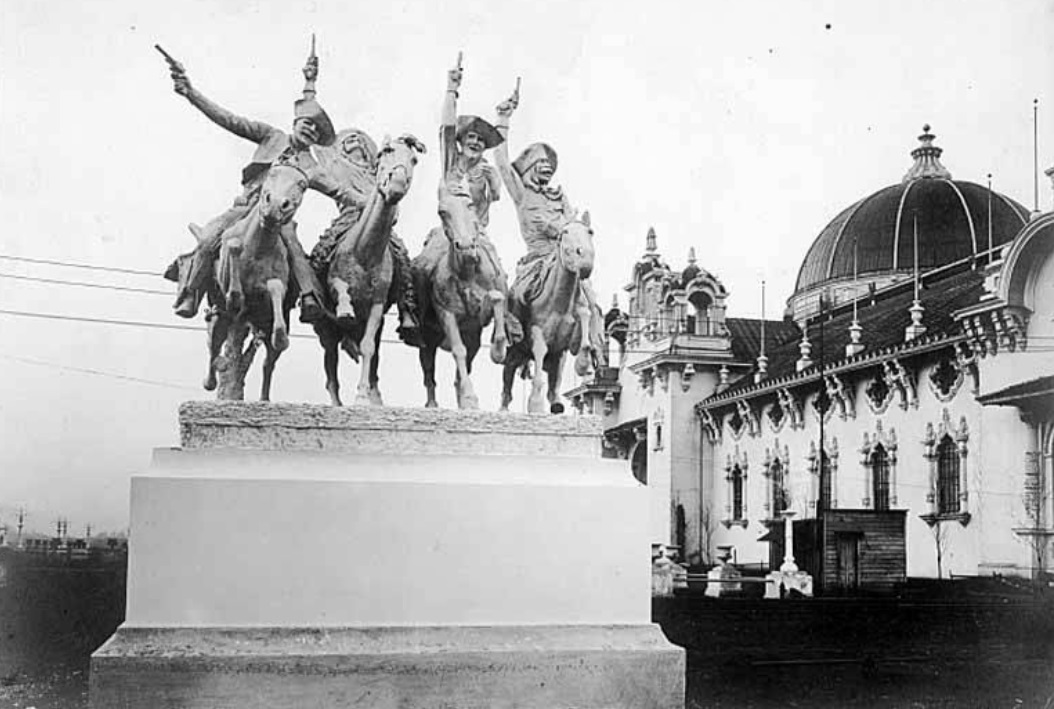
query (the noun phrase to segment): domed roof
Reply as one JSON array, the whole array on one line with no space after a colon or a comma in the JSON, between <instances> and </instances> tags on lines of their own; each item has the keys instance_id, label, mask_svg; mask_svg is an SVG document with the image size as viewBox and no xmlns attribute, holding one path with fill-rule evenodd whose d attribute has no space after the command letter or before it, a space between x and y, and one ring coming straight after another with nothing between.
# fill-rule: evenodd
<instances>
[{"instance_id":1,"label":"domed roof","mask_svg":"<svg viewBox=\"0 0 1054 709\"><path fill-rule=\"evenodd\" d=\"M810 290L828 281L853 277L855 248L859 275L913 271L915 229L917 224L919 269L930 270L988 250L989 232L989 188L970 182L955 180L939 160L942 149L933 145L934 136L926 125L919 139L922 144L910 153L915 161L901 183L884 188L850 206L835 217L821 232L810 248L799 271L795 293ZM996 192L991 192L991 233L993 246L999 246L1011 240L1029 220L1028 210L1017 202Z\"/></svg>"}]
</instances>

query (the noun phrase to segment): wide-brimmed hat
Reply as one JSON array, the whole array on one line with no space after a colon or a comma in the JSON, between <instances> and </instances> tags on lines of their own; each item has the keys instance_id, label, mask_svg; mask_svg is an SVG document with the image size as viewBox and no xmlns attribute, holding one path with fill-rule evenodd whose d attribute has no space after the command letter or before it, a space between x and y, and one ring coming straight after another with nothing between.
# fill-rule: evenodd
<instances>
[{"instance_id":1,"label":"wide-brimmed hat","mask_svg":"<svg viewBox=\"0 0 1054 709\"><path fill-rule=\"evenodd\" d=\"M335 144L339 150L343 150L343 144L346 139L351 136L356 136L366 153L367 159L371 165L376 162L378 154L378 148L374 140L362 130L355 128L341 130L336 137Z\"/></svg>"},{"instance_id":2,"label":"wide-brimmed hat","mask_svg":"<svg viewBox=\"0 0 1054 709\"><path fill-rule=\"evenodd\" d=\"M513 167L521 177L536 163L543 158L549 161L555 173L558 164L557 153L549 144L538 142L528 146L513 163Z\"/></svg>"},{"instance_id":3,"label":"wide-brimmed hat","mask_svg":"<svg viewBox=\"0 0 1054 709\"><path fill-rule=\"evenodd\" d=\"M335 133L333 125L329 117L316 100L312 98L304 98L296 101L294 108L294 119L303 118L309 119L314 123L318 133L318 145L329 146L335 142Z\"/></svg>"},{"instance_id":4,"label":"wide-brimmed hat","mask_svg":"<svg viewBox=\"0 0 1054 709\"><path fill-rule=\"evenodd\" d=\"M475 115L462 115L457 118L456 138L460 143L468 132L475 132L482 140L486 149L490 149L495 147L503 142L503 138L494 126L485 120Z\"/></svg>"}]
</instances>

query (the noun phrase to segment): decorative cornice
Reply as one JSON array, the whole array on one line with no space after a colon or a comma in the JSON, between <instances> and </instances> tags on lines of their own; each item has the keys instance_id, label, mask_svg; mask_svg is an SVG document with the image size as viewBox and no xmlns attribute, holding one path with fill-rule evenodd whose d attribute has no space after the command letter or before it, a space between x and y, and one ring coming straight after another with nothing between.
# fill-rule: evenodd
<instances>
[{"instance_id":1,"label":"decorative cornice","mask_svg":"<svg viewBox=\"0 0 1054 709\"><path fill-rule=\"evenodd\" d=\"M855 389L851 387L847 388L842 379L838 374L832 373L825 376L825 383L827 395L838 408L840 420L852 419L856 419L855 398Z\"/></svg>"},{"instance_id":2,"label":"decorative cornice","mask_svg":"<svg viewBox=\"0 0 1054 709\"><path fill-rule=\"evenodd\" d=\"M903 366L899 359L893 358L883 362L883 370L887 386L898 393L900 397L900 407L906 411L909 407L918 408L919 402L913 374Z\"/></svg>"},{"instance_id":3,"label":"decorative cornice","mask_svg":"<svg viewBox=\"0 0 1054 709\"><path fill-rule=\"evenodd\" d=\"M952 345L956 345L969 339L965 334L935 332L915 340L868 351L859 355L840 359L822 368L822 375L818 363L805 370L767 379L760 383L753 383L714 395L698 403L696 408L717 408L733 404L740 399L748 399L784 388L797 387L820 381L822 377L831 374L843 374L862 370L893 359L907 360Z\"/></svg>"}]
</instances>

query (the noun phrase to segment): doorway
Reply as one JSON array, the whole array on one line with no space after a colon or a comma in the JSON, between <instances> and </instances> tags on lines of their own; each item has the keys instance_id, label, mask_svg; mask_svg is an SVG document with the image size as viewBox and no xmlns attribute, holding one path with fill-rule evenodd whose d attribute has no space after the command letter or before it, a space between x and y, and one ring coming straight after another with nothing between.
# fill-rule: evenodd
<instances>
[{"instance_id":1,"label":"doorway","mask_svg":"<svg viewBox=\"0 0 1054 709\"><path fill-rule=\"evenodd\" d=\"M836 535L836 578L839 589L845 592L853 592L859 588L859 556L861 535L840 533Z\"/></svg>"}]
</instances>

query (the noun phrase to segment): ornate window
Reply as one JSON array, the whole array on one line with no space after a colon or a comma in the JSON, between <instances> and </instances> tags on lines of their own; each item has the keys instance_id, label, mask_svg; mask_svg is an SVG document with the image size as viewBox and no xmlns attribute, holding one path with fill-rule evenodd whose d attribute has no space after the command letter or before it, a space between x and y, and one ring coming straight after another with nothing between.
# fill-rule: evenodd
<instances>
[{"instance_id":1,"label":"ornate window","mask_svg":"<svg viewBox=\"0 0 1054 709\"><path fill-rule=\"evenodd\" d=\"M830 459L825 451L820 451L820 460L818 507L822 511L832 509L833 494L832 487L832 468Z\"/></svg>"},{"instance_id":2,"label":"ornate window","mask_svg":"<svg viewBox=\"0 0 1054 709\"><path fill-rule=\"evenodd\" d=\"M877 444L871 454L872 484L872 499L875 510L888 510L890 506L890 457L883 444Z\"/></svg>"},{"instance_id":3,"label":"ornate window","mask_svg":"<svg viewBox=\"0 0 1054 709\"><path fill-rule=\"evenodd\" d=\"M951 401L956 395L964 380L963 371L951 358L946 357L939 360L935 367L930 370L928 377L931 390L938 399L943 402Z\"/></svg>"},{"instance_id":4,"label":"ornate window","mask_svg":"<svg viewBox=\"0 0 1054 709\"><path fill-rule=\"evenodd\" d=\"M772 462L769 468L770 483L771 489L771 509L773 518L787 509L788 503L786 491L786 485L783 464L777 459Z\"/></svg>"},{"instance_id":5,"label":"ornate window","mask_svg":"<svg viewBox=\"0 0 1054 709\"><path fill-rule=\"evenodd\" d=\"M732 474L732 517L735 521L743 519L744 501L744 488L743 490L744 475L742 470L738 464L733 467Z\"/></svg>"},{"instance_id":6,"label":"ornate window","mask_svg":"<svg viewBox=\"0 0 1054 709\"><path fill-rule=\"evenodd\" d=\"M768 480L768 492L765 506L769 513L769 518L777 518L790 507L790 499L788 483L788 469L789 455L786 446L782 450L777 439L773 450L766 449L765 469L764 473Z\"/></svg>"},{"instance_id":7,"label":"ornate window","mask_svg":"<svg viewBox=\"0 0 1054 709\"><path fill-rule=\"evenodd\" d=\"M960 510L959 489L960 467L960 460L958 448L950 436L945 435L937 447L937 497L936 502L938 514L957 514Z\"/></svg>"},{"instance_id":8,"label":"ornate window","mask_svg":"<svg viewBox=\"0 0 1054 709\"><path fill-rule=\"evenodd\" d=\"M833 402L825 387L821 386L819 393L812 399L812 406L817 418L826 422L832 413L833 409Z\"/></svg>"},{"instance_id":9,"label":"ornate window","mask_svg":"<svg viewBox=\"0 0 1054 709\"><path fill-rule=\"evenodd\" d=\"M827 441L826 448L818 452L815 442L810 442L810 451L807 457L807 463L813 478L813 496L810 504L810 508L816 508L817 512L837 508L837 493L836 478L839 454L837 440L834 436Z\"/></svg>"},{"instance_id":10,"label":"ornate window","mask_svg":"<svg viewBox=\"0 0 1054 709\"><path fill-rule=\"evenodd\" d=\"M953 426L948 409L943 409L941 421L936 427L928 423L923 441L925 456L930 462L930 489L926 497L930 506L929 513L921 516L930 525L944 519L955 519L964 525L969 522L970 515L967 509L968 496L966 491L967 447L969 432L965 417L961 417L958 427Z\"/></svg>"},{"instance_id":11,"label":"ornate window","mask_svg":"<svg viewBox=\"0 0 1054 709\"><path fill-rule=\"evenodd\" d=\"M767 417L774 432L779 432L782 428L786 418L782 405L778 401L767 408Z\"/></svg>"},{"instance_id":12,"label":"ornate window","mask_svg":"<svg viewBox=\"0 0 1054 709\"><path fill-rule=\"evenodd\" d=\"M746 424L738 409L734 409L728 421L730 430L734 439L740 439Z\"/></svg>"},{"instance_id":13,"label":"ornate window","mask_svg":"<svg viewBox=\"0 0 1054 709\"><path fill-rule=\"evenodd\" d=\"M865 392L868 403L870 408L873 413L880 414L884 412L888 406L892 398L892 390L887 383L883 373L879 371L866 387Z\"/></svg>"},{"instance_id":14,"label":"ornate window","mask_svg":"<svg viewBox=\"0 0 1054 709\"><path fill-rule=\"evenodd\" d=\"M895 429L890 429L888 435L884 432L880 421L878 421L873 435L864 432L863 443L860 449L861 462L865 470L865 496L862 501L863 507L878 510L892 509L897 505L896 484L897 443Z\"/></svg>"},{"instance_id":15,"label":"ornate window","mask_svg":"<svg viewBox=\"0 0 1054 709\"><path fill-rule=\"evenodd\" d=\"M748 513L747 506L748 497L747 480L748 462L746 453L740 453L737 446L733 454L729 455L725 466L727 487L726 510L726 519L722 522L727 528L736 525L746 528L747 524L746 518Z\"/></svg>"}]
</instances>

